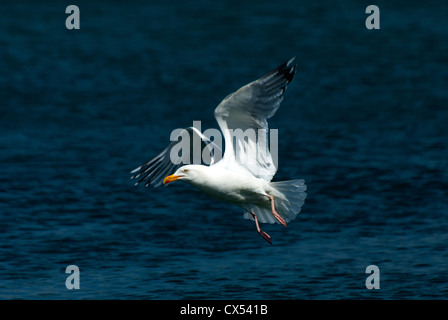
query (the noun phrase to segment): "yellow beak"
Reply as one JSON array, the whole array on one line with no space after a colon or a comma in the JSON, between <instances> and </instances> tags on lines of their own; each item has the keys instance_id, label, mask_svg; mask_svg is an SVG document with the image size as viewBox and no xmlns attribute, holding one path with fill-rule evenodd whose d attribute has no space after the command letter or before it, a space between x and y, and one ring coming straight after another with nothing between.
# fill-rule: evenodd
<instances>
[{"instance_id":1,"label":"yellow beak","mask_svg":"<svg viewBox=\"0 0 448 320\"><path fill-rule=\"evenodd\" d=\"M163 181L164 184L167 184L178 179L179 178L183 176L181 175L177 175L179 176L174 175L170 175L166 177L165 177Z\"/></svg>"}]
</instances>

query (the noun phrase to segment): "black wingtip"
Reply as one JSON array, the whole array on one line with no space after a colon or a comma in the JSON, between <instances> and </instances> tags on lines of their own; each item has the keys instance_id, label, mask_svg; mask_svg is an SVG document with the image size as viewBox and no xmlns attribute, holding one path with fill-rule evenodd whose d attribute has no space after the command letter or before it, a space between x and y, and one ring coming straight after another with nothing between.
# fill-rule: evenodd
<instances>
[{"instance_id":1,"label":"black wingtip","mask_svg":"<svg viewBox=\"0 0 448 320\"><path fill-rule=\"evenodd\" d=\"M282 78L286 80L286 82L285 86L289 84L293 79L296 72L296 66L295 61L296 57L292 57L292 58L282 64L270 72L259 79L259 80L263 82L267 82L272 81L272 77L274 76L281 75Z\"/></svg>"},{"instance_id":2,"label":"black wingtip","mask_svg":"<svg viewBox=\"0 0 448 320\"><path fill-rule=\"evenodd\" d=\"M286 81L286 83L284 87L283 86L283 91L285 90L287 85L292 81L295 75L296 71L296 66L295 61L296 57L293 57L284 63L275 70L280 73Z\"/></svg>"},{"instance_id":3,"label":"black wingtip","mask_svg":"<svg viewBox=\"0 0 448 320\"><path fill-rule=\"evenodd\" d=\"M293 79L295 75L296 71L296 65L293 65L289 70L289 72L284 74L285 79L287 80L287 84L289 84Z\"/></svg>"},{"instance_id":4,"label":"black wingtip","mask_svg":"<svg viewBox=\"0 0 448 320\"><path fill-rule=\"evenodd\" d=\"M289 60L286 62L286 66L289 66L295 61L296 57L295 56L293 57ZM295 67L295 64L294 65Z\"/></svg>"}]
</instances>

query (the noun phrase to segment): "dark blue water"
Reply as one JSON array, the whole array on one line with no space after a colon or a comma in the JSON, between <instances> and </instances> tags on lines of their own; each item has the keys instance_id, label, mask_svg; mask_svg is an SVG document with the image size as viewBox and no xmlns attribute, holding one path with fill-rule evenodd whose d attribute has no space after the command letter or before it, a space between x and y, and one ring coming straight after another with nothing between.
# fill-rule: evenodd
<instances>
[{"instance_id":1,"label":"dark blue water","mask_svg":"<svg viewBox=\"0 0 448 320\"><path fill-rule=\"evenodd\" d=\"M81 30L65 29L65 4L27 1L1 5L0 26L0 298L7 299L444 299L448 296L448 67L448 7L444 1L406 3L376 2L381 11L381 30L367 30L365 9L370 2L356 1L307 3L280 1L189 2L185 1L138 1L132 3L76 1L81 11ZM286 98L269 127L279 129L279 169L275 180L305 178L309 189L303 212L286 229L277 224L263 226L273 239L272 247L256 233L253 222L243 219L241 209L211 200L180 182L159 189L134 187L128 172L166 147L172 129L191 126L193 120L202 120L202 128L218 128L213 117L214 107L228 94L269 71L292 56L297 56L298 73L286 92ZM380 290L366 290L366 266L374 264L380 268ZM67 290L65 267L74 264L80 268L80 290Z\"/></svg>"}]
</instances>

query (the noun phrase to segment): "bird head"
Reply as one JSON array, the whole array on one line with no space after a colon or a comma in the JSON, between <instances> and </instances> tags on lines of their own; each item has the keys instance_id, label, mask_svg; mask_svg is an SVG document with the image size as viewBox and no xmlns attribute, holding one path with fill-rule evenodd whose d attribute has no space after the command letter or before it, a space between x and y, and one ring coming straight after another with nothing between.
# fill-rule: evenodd
<instances>
[{"instance_id":1,"label":"bird head","mask_svg":"<svg viewBox=\"0 0 448 320\"><path fill-rule=\"evenodd\" d=\"M190 182L192 181L196 178L200 171L198 167L201 167L197 165L186 165L181 167L175 172L175 173L164 178L163 182L165 185L176 180L182 180L180 181Z\"/></svg>"}]
</instances>

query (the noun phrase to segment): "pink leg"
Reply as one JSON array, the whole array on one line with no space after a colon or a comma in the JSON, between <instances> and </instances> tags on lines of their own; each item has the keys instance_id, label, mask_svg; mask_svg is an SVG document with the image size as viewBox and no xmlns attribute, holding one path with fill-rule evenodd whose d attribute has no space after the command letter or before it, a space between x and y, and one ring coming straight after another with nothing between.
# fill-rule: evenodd
<instances>
[{"instance_id":1,"label":"pink leg","mask_svg":"<svg viewBox=\"0 0 448 320\"><path fill-rule=\"evenodd\" d=\"M272 244L271 239L271 237L265 232L260 229L257 217L254 213L250 212L249 213L251 214L255 221L256 227L258 232L268 243Z\"/></svg>"},{"instance_id":2,"label":"pink leg","mask_svg":"<svg viewBox=\"0 0 448 320\"><path fill-rule=\"evenodd\" d=\"M286 223L284 219L276 212L275 207L274 200L273 196L267 195L271 202L271 207L273 216L285 227L286 227Z\"/></svg>"}]
</instances>

